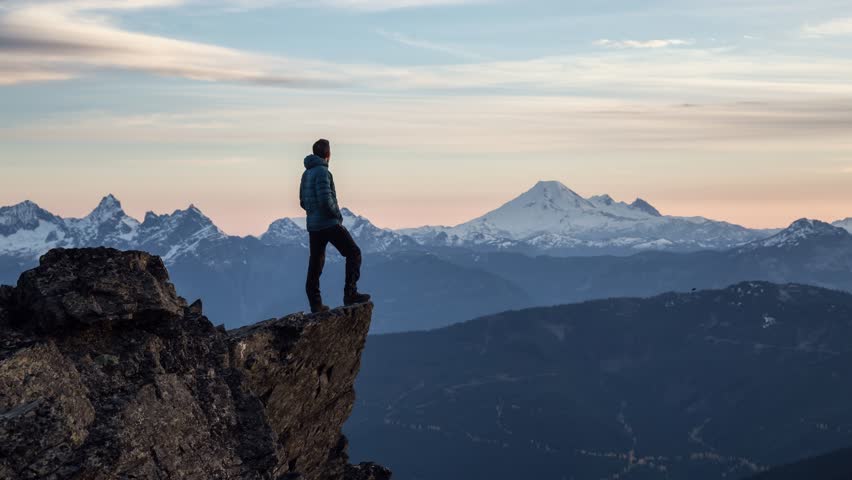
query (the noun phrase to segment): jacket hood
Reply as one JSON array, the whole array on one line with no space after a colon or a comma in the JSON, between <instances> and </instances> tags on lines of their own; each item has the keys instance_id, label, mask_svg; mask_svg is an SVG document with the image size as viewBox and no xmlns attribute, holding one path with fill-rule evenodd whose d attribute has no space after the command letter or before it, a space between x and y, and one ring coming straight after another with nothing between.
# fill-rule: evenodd
<instances>
[{"instance_id":1,"label":"jacket hood","mask_svg":"<svg viewBox=\"0 0 852 480\"><path fill-rule=\"evenodd\" d=\"M306 169L310 169L322 165L327 166L326 160L314 154L306 156L304 160L304 165Z\"/></svg>"}]
</instances>

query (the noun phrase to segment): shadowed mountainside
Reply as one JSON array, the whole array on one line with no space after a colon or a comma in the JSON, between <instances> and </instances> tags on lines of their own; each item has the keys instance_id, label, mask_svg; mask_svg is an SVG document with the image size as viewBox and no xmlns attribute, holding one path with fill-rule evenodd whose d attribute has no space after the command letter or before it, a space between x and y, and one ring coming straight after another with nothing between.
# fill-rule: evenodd
<instances>
[{"instance_id":1,"label":"shadowed mountainside","mask_svg":"<svg viewBox=\"0 0 852 480\"><path fill-rule=\"evenodd\" d=\"M852 448L850 448L803 460L774 468L750 478L748 480L799 480L803 479L814 480L849 480L852 476Z\"/></svg>"},{"instance_id":2,"label":"shadowed mountainside","mask_svg":"<svg viewBox=\"0 0 852 480\"><path fill-rule=\"evenodd\" d=\"M357 386L362 393L345 431L353 443L353 458L381 455L382 461L405 479L534 478L545 480L578 479L695 479L738 478L758 473L761 469L852 445L852 384L852 294L808 286L748 282L717 290L665 294L651 298L620 298L502 313L434 331L371 336Z\"/></svg>"}]
</instances>

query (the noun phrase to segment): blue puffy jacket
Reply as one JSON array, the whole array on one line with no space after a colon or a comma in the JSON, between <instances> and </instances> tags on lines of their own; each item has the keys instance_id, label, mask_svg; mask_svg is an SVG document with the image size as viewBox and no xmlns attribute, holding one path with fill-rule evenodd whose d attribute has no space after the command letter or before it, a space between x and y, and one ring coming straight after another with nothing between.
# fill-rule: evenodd
<instances>
[{"instance_id":1,"label":"blue puffy jacket","mask_svg":"<svg viewBox=\"0 0 852 480\"><path fill-rule=\"evenodd\" d=\"M309 232L316 231L342 224L342 215L338 205L333 177L329 170L326 160L316 155L309 155L304 160L305 171L302 176L300 187L300 205L307 213L307 228Z\"/></svg>"}]
</instances>

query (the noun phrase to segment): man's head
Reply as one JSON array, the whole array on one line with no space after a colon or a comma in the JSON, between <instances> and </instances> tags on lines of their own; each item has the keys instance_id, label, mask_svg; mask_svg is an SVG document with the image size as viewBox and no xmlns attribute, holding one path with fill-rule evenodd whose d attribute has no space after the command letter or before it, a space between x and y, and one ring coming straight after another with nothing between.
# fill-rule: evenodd
<instances>
[{"instance_id":1,"label":"man's head","mask_svg":"<svg viewBox=\"0 0 852 480\"><path fill-rule=\"evenodd\" d=\"M330 142L325 139L320 139L314 143L313 148L313 154L325 159L329 160L331 156Z\"/></svg>"}]
</instances>

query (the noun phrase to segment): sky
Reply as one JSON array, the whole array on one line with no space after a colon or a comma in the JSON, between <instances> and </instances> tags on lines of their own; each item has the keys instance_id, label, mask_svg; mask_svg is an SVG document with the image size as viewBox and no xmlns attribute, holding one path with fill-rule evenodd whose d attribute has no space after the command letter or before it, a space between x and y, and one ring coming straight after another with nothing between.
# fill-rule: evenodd
<instances>
[{"instance_id":1,"label":"sky","mask_svg":"<svg viewBox=\"0 0 852 480\"><path fill-rule=\"evenodd\" d=\"M781 227L802 216L830 221L852 216L852 4L847 0L601 0L586 2L555 0L1 0L0 5L0 206L29 199L62 216L84 216L107 193L115 193L129 213L140 219L148 209L162 214L194 203L229 234L260 234L274 218L302 215L297 192L304 157L317 137L332 140L332 168L341 204L387 228L458 224L495 208L542 180L559 180L584 196L607 193L625 202L641 196L667 215L700 215L754 227Z\"/></svg>"}]
</instances>

